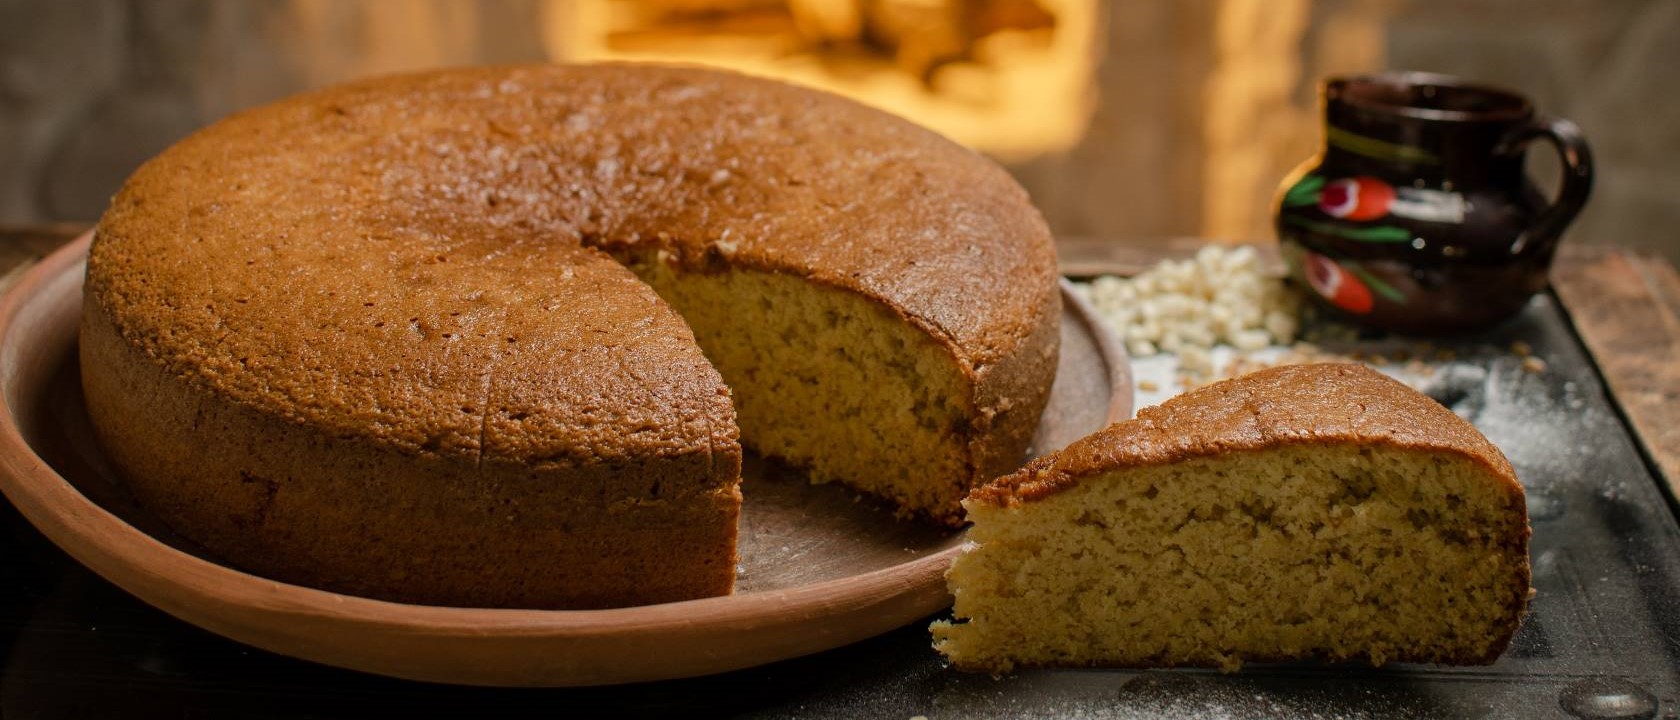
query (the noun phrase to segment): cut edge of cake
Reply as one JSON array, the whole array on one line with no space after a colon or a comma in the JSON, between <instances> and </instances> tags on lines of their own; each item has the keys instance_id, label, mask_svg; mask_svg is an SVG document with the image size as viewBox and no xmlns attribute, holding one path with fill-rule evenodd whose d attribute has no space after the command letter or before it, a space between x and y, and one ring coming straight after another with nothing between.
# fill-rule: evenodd
<instances>
[{"instance_id":1,"label":"cut edge of cake","mask_svg":"<svg viewBox=\"0 0 1680 720\"><path fill-rule=\"evenodd\" d=\"M1041 321L1011 347L995 347L995 361L989 364L968 357L947 338L876 299L790 272L721 264L703 269L688 268L652 252L620 258L681 315L733 394L743 444L807 472L814 482L837 482L895 505L901 514L952 526L963 523L962 499L977 486L1019 466L1048 399L1050 386L1038 379L1053 374L1059 351L1059 294L1052 293Z\"/></svg>"}]
</instances>

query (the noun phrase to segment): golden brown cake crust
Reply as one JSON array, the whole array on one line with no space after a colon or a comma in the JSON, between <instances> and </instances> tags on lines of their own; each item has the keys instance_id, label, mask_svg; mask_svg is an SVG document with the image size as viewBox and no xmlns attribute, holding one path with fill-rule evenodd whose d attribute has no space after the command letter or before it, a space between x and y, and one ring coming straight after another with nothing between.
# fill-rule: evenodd
<instances>
[{"instance_id":1,"label":"golden brown cake crust","mask_svg":"<svg viewBox=\"0 0 1680 720\"><path fill-rule=\"evenodd\" d=\"M867 296L944 343L973 383L972 465L976 481L1005 471L1019 459L1045 401L1055 366L1056 266L1048 231L1020 188L996 165L909 123L836 97L732 74L684 68L611 65L479 68L385 78L309 93L227 118L162 153L132 176L100 222L89 261L83 379L100 437L136 479L136 493L201 542L319 534L303 512L273 513L299 478L281 478L279 499L249 492L292 452L327 452L416 458L441 476L487 478L479 539L492 537L497 504L518 504L534 482L576 488L605 504L629 502L652 513L682 498L702 497L706 526L734 525L740 449L727 390L675 312L603 251L652 246L690 268L750 267L794 274ZM333 476L303 467L297 473L345 485L349 503L377 508L391 489L381 460ZM212 458L167 457L189 449L207 416L251 437L209 446ZM254 566L295 567L280 546L250 541ZM628 496L600 498L607 469L644 484ZM354 591L403 599L414 582L356 583ZM422 602L460 602L471 573L464 573ZM442 529L424 522L400 533L418 549ZM611 604L634 597L544 599L541 604ZM700 594L715 594L725 558L718 556ZM169 428L150 419L160 397L168 402ZM266 447L261 439L298 434L296 445ZM317 547L321 554L355 565L353 554Z\"/></svg>"},{"instance_id":2,"label":"golden brown cake crust","mask_svg":"<svg viewBox=\"0 0 1680 720\"><path fill-rule=\"evenodd\" d=\"M471 68L379 79L303 95L224 120L163 153L135 174L102 220L90 262L90 295L109 310L121 333L179 375L193 375L224 397L413 449L429 442L439 451L537 458L551 449L496 445L502 415L480 413L486 366L505 362L516 345L476 344L467 358L462 336L515 336L558 307L615 337L670 334L638 323L654 296L590 246L658 245L688 264L727 263L792 273L869 296L946 343L975 380L977 417L1007 414L1010 421L977 429L986 470L1002 471L1018 460L1049 390L1059 309L1055 257L1048 230L1022 190L996 164L905 121L834 96L716 71L633 65ZM463 389L462 397L417 396L384 382L321 395L315 371L339 365L375 369L392 342L413 334L450 336L424 361L430 385ZM352 347L317 348L292 366L252 369L250 361L278 356L295 340L320 336L317 324L355 330ZM498 391L538 404L566 393L498 372ZM622 428L602 428L603 453L626 449ZM506 278L536 272L528 288L501 288ZM712 401L699 415L718 421L725 404ZM675 351L639 351L650 366ZM600 302L606 295L636 298L636 303ZM430 301L451 299L445 313Z\"/></svg>"},{"instance_id":3,"label":"golden brown cake crust","mask_svg":"<svg viewBox=\"0 0 1680 720\"><path fill-rule=\"evenodd\" d=\"M1118 467L1164 464L1183 459L1295 444L1356 443L1410 449L1451 452L1470 458L1501 478L1511 491L1518 508L1522 508L1523 491L1505 455L1469 423L1434 400L1368 367L1350 362L1280 366L1198 388L1138 413L1136 418L1114 424L973 491L966 502L1003 506L1033 501L1076 486L1081 478Z\"/></svg>"}]
</instances>

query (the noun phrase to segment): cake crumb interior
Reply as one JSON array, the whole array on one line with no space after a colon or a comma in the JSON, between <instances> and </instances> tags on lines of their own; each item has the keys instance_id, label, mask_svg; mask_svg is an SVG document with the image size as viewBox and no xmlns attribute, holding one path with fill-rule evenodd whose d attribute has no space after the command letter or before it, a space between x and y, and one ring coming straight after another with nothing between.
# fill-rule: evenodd
<instances>
[{"instance_id":1,"label":"cake crumb interior","mask_svg":"<svg viewBox=\"0 0 1680 720\"><path fill-rule=\"evenodd\" d=\"M971 549L955 561L948 577L955 594L955 622L934 624L935 647L960 667L1004 673L1018 665L1158 666L1193 665L1235 670L1244 662L1311 658L1425 662L1491 660L1506 640L1511 616L1523 607L1525 555L1507 545L1525 534L1520 513L1510 512L1511 494L1472 459L1449 453L1343 444L1318 447L1288 446L1111 471L1041 500L1002 507L971 502Z\"/></svg>"},{"instance_id":2,"label":"cake crumb interior","mask_svg":"<svg viewBox=\"0 0 1680 720\"><path fill-rule=\"evenodd\" d=\"M627 265L678 311L691 328L700 347L731 388L743 445L806 470L814 482L836 481L897 504L904 513L950 522L961 516L960 501L974 472L967 466L966 429L968 387L950 350L875 302L804 278L751 269L686 270L653 256L630 259Z\"/></svg>"}]
</instances>

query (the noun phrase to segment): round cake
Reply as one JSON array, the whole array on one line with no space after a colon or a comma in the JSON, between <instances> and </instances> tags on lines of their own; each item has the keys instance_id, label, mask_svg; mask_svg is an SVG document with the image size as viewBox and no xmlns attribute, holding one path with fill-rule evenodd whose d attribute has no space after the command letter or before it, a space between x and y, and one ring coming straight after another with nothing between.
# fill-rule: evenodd
<instances>
[{"instance_id":1,"label":"round cake","mask_svg":"<svg viewBox=\"0 0 1680 720\"><path fill-rule=\"evenodd\" d=\"M427 604L554 608L612 607L726 594L733 584L741 445L892 502L906 514L955 524L967 489L1019 466L1055 372L1060 305L1049 231L1021 188L995 163L902 120L831 95L743 76L691 68L605 65L463 69L372 80L305 94L227 118L167 150L131 176L99 224L89 262L81 348L83 384L96 433L137 500L179 534L232 565L276 579L369 597Z\"/></svg>"}]
</instances>

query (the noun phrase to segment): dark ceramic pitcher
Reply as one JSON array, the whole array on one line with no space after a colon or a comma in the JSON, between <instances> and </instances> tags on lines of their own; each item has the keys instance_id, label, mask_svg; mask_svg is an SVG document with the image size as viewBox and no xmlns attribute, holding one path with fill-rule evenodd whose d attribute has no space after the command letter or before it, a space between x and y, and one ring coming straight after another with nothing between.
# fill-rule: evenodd
<instances>
[{"instance_id":1,"label":"dark ceramic pitcher","mask_svg":"<svg viewBox=\"0 0 1680 720\"><path fill-rule=\"evenodd\" d=\"M1539 117L1522 95L1422 72L1330 79L1323 87L1326 145L1284 183L1276 214L1276 227L1292 277L1311 289L1316 299L1363 324L1410 334L1451 333L1486 327L1518 312L1532 295L1546 287L1548 269L1561 234L1586 202L1592 181L1591 154L1579 129L1571 121ZM1534 139L1547 139L1563 156L1564 180L1556 201L1547 203L1524 172L1524 149Z\"/></svg>"}]
</instances>

